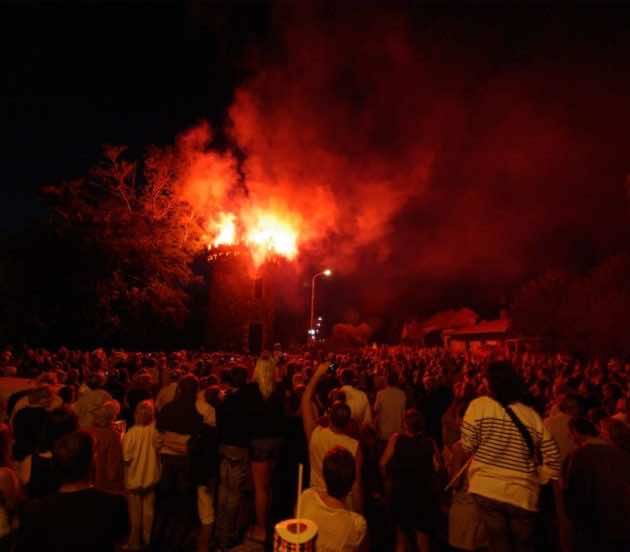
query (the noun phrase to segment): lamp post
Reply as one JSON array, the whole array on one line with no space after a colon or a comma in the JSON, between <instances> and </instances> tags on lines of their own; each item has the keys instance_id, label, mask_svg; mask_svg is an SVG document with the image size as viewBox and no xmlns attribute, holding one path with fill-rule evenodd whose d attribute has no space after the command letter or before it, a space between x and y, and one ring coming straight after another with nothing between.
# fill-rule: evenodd
<instances>
[{"instance_id":1,"label":"lamp post","mask_svg":"<svg viewBox=\"0 0 630 552\"><path fill-rule=\"evenodd\" d=\"M327 277L331 276L332 272L330 269L326 269L313 275L312 279L311 290L310 316L309 331L309 335L314 339L315 336L314 331L315 301L315 287L316 279L321 276L325 276Z\"/></svg>"}]
</instances>

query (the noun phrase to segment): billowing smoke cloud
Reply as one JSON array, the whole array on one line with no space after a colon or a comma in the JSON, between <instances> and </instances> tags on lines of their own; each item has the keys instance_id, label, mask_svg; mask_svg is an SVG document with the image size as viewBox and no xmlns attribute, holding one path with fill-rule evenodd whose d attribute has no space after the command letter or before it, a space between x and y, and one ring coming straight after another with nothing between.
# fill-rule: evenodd
<instances>
[{"instance_id":1,"label":"billowing smoke cloud","mask_svg":"<svg viewBox=\"0 0 630 552\"><path fill-rule=\"evenodd\" d=\"M320 266L331 264L348 277L340 280L327 308L354 306L365 316L399 316L445 307L497 305L509 299L510 290L526 278L554 265L580 270L628 243L627 164L621 152L627 151L630 110L622 93L628 79L607 50L594 48L586 37L583 43L564 43L563 19L540 23L539 42L518 43L519 38L472 23L464 32L454 22L396 10L368 5L290 2L276 6L272 46L256 59L254 74L236 93L230 112L230 137L243 153L242 182L233 174L231 187L212 189L211 195L218 204L226 197L288 213L299 228L302 258ZM519 45L529 53L525 60L518 56ZM235 170L231 160L224 167L229 172Z\"/></svg>"},{"instance_id":2,"label":"billowing smoke cloud","mask_svg":"<svg viewBox=\"0 0 630 552\"><path fill-rule=\"evenodd\" d=\"M211 130L206 122L178 136L175 148L175 155L177 159L177 174L182 198L202 212L212 212L223 209L234 194L234 189L238 180L238 176L235 159L228 153L218 153L209 148L212 138Z\"/></svg>"},{"instance_id":3,"label":"billowing smoke cloud","mask_svg":"<svg viewBox=\"0 0 630 552\"><path fill-rule=\"evenodd\" d=\"M299 214L301 221L301 239L304 245L317 253L322 259L344 269L354 268L357 250L363 246L375 247L382 260L391 253L385 236L388 224L407 202L422 196L427 185L435 152L435 119L427 102L429 89L414 90L414 101L401 101L399 90L408 86L409 75L429 77L427 69L407 44L404 27L397 26L385 28L369 20L361 21L353 32L345 23L310 10L305 15L303 5L278 14L279 31L284 37L281 54L264 64L253 79L237 92L231 114L233 138L247 155L244 169L250 197L256 203L280 205ZM300 23L307 15L313 25L305 28ZM330 25L326 31L320 31L326 19Z\"/></svg>"}]
</instances>

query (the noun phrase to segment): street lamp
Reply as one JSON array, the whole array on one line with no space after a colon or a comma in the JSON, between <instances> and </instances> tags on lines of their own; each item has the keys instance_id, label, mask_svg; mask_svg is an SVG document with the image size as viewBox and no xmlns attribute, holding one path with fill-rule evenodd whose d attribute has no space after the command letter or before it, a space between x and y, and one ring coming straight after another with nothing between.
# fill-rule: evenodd
<instances>
[{"instance_id":1,"label":"street lamp","mask_svg":"<svg viewBox=\"0 0 630 552\"><path fill-rule=\"evenodd\" d=\"M314 325L315 301L315 287L316 279L321 276L325 276L328 277L332 275L332 269L326 269L312 276L311 294L310 317L309 334L313 339L315 338Z\"/></svg>"}]
</instances>

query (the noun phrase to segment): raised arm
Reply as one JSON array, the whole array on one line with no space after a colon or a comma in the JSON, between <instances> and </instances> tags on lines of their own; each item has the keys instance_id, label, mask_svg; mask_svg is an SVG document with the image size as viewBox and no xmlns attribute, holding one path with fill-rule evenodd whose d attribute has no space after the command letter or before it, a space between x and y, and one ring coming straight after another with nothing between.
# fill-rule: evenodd
<instances>
[{"instance_id":1,"label":"raised arm","mask_svg":"<svg viewBox=\"0 0 630 552\"><path fill-rule=\"evenodd\" d=\"M319 382L327 371L329 364L326 362L322 362L318 367L308 384L304 392L301 403L303 425L307 443L309 443L313 432L318 423L313 410L312 402L315 391Z\"/></svg>"}]
</instances>

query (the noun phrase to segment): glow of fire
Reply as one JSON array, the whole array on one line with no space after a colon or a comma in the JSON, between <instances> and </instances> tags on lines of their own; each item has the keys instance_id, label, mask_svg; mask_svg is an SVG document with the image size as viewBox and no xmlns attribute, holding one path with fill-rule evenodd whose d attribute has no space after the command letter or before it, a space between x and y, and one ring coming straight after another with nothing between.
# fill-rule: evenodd
<instances>
[{"instance_id":1,"label":"glow of fire","mask_svg":"<svg viewBox=\"0 0 630 552\"><path fill-rule=\"evenodd\" d=\"M236 218L234 214L221 212L223 213L219 213L218 220L210 224L213 228L215 235L211 246L217 247L221 245L232 245L236 243Z\"/></svg>"},{"instance_id":2,"label":"glow of fire","mask_svg":"<svg viewBox=\"0 0 630 552\"><path fill-rule=\"evenodd\" d=\"M235 245L243 242L249 249L256 266L260 265L270 256L276 255L292 261L298 254L298 234L295 224L287 217L283 217L274 213L260 210L256 210L239 220L239 230L242 225L242 237L238 237L236 214L223 212L219 214L218 218L209 225L212 236L209 247L218 247L222 245Z\"/></svg>"},{"instance_id":3,"label":"glow of fire","mask_svg":"<svg viewBox=\"0 0 630 552\"><path fill-rule=\"evenodd\" d=\"M297 233L289 221L283 219L271 213L260 212L256 216L252 225L247 229L246 236L246 242L249 244L255 264L261 264L269 254L282 256L290 260L294 259L298 253L297 244Z\"/></svg>"}]
</instances>

